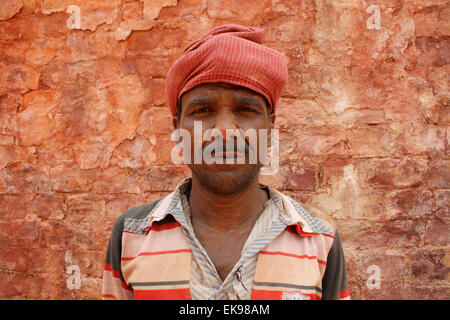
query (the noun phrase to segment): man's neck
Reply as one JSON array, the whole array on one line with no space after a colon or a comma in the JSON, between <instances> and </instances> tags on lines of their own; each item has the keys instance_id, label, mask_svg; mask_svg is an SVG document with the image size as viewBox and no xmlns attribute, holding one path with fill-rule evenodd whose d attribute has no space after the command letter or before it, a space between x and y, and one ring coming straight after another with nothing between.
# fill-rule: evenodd
<instances>
[{"instance_id":1,"label":"man's neck","mask_svg":"<svg viewBox=\"0 0 450 320\"><path fill-rule=\"evenodd\" d=\"M252 228L257 218L264 208L264 204L268 199L267 193L261 188L258 182L258 176L257 174L247 188L238 193L223 195L213 193L203 186L200 183L193 175L192 180L192 184L189 196L189 202L191 210L191 217L193 225L200 226L209 230L224 233L233 233L247 230Z\"/></svg>"}]
</instances>

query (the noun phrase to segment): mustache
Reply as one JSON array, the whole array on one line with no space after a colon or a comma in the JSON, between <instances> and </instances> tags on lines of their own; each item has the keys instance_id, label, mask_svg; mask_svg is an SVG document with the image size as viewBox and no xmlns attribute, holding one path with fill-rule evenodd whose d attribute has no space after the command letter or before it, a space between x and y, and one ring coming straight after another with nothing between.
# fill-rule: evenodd
<instances>
[{"instance_id":1,"label":"mustache","mask_svg":"<svg viewBox=\"0 0 450 320\"><path fill-rule=\"evenodd\" d=\"M222 149L221 151L225 153L228 152L234 152L242 154L248 154L252 148L251 148L250 144L246 141L238 143L234 140L227 140L222 142ZM210 145L213 145L218 144L218 147L220 146L220 142L215 141L204 143L202 146L202 150L203 150ZM220 151L219 148L215 147L217 148L214 150Z\"/></svg>"}]
</instances>

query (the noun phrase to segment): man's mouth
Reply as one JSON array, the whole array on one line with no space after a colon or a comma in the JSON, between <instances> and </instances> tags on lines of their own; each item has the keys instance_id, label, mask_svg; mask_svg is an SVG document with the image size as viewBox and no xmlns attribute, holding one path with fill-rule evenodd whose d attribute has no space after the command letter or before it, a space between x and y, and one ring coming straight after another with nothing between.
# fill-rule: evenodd
<instances>
[{"instance_id":1,"label":"man's mouth","mask_svg":"<svg viewBox=\"0 0 450 320\"><path fill-rule=\"evenodd\" d=\"M216 153L214 152L213 151L211 155L212 157L223 158L241 158L245 158L245 153L234 151L230 151L220 152L220 151Z\"/></svg>"},{"instance_id":2,"label":"man's mouth","mask_svg":"<svg viewBox=\"0 0 450 320\"><path fill-rule=\"evenodd\" d=\"M249 151L249 148L247 144L243 146L231 145L224 144L224 147L222 151L218 151L214 150L211 153L211 157L218 159L245 159L245 158Z\"/></svg>"}]
</instances>

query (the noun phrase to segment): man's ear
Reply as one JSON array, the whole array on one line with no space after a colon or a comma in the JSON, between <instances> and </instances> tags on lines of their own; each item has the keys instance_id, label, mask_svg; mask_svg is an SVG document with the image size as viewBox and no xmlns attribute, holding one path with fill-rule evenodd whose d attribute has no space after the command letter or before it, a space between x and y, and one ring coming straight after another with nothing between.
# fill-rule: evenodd
<instances>
[{"instance_id":1,"label":"man's ear","mask_svg":"<svg viewBox=\"0 0 450 320\"><path fill-rule=\"evenodd\" d=\"M273 128L274 128L276 117L275 113L273 112L274 113L270 113L270 118L269 116L270 123L270 127Z\"/></svg>"},{"instance_id":2,"label":"man's ear","mask_svg":"<svg viewBox=\"0 0 450 320\"><path fill-rule=\"evenodd\" d=\"M276 118L275 113L270 113L269 116L269 121L270 121L268 134L267 137L268 142L267 140L268 147L271 147L271 140L272 129L274 129L275 122Z\"/></svg>"},{"instance_id":3,"label":"man's ear","mask_svg":"<svg viewBox=\"0 0 450 320\"><path fill-rule=\"evenodd\" d=\"M177 115L173 116L172 117L172 123L175 131L177 129L179 124L178 117Z\"/></svg>"},{"instance_id":4,"label":"man's ear","mask_svg":"<svg viewBox=\"0 0 450 320\"><path fill-rule=\"evenodd\" d=\"M177 102L177 114L172 117L172 121L174 129L174 130L178 129L179 125L180 125L181 113L181 97Z\"/></svg>"}]
</instances>

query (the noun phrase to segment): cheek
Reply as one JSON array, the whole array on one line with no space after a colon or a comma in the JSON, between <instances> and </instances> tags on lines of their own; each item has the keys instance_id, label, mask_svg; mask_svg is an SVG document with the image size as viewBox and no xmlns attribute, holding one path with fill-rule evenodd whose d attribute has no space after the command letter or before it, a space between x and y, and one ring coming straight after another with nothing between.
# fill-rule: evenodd
<instances>
[{"instance_id":1,"label":"cheek","mask_svg":"<svg viewBox=\"0 0 450 320\"><path fill-rule=\"evenodd\" d=\"M270 128L270 123L266 115L265 117L261 115L262 116L248 117L244 116L236 117L236 123L239 128L246 129L251 129L249 128L258 129Z\"/></svg>"},{"instance_id":2,"label":"cheek","mask_svg":"<svg viewBox=\"0 0 450 320\"><path fill-rule=\"evenodd\" d=\"M269 132L270 128L270 123L268 118L267 120L267 116L262 115L258 116L250 117L242 115L243 116L236 116L235 120L236 120L235 124L237 128L241 129L244 132L251 133L255 133L258 138L259 135L259 131L262 130Z\"/></svg>"},{"instance_id":3,"label":"cheek","mask_svg":"<svg viewBox=\"0 0 450 320\"><path fill-rule=\"evenodd\" d=\"M205 117L201 119L200 118L196 119L193 117L184 117L180 122L180 127L181 127L193 132L195 127L200 127L201 125L202 130L209 129L207 128L212 128L214 124L214 120L213 117Z\"/></svg>"}]
</instances>

